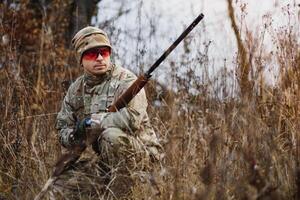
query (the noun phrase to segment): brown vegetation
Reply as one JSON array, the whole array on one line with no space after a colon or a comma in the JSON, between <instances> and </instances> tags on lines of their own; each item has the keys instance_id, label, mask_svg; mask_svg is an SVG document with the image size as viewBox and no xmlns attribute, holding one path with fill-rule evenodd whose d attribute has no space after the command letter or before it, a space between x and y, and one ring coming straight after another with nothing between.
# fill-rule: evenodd
<instances>
[{"instance_id":1,"label":"brown vegetation","mask_svg":"<svg viewBox=\"0 0 300 200\"><path fill-rule=\"evenodd\" d=\"M158 107L151 104L149 111L156 131L160 137L165 149L164 158L161 165L157 166L148 181L133 188L132 195L134 199L300 199L299 135L300 125L300 53L299 30L292 23L276 31L272 29L272 24L266 24L265 31L271 31L276 49L270 53L264 51L263 47L258 44L263 35L255 35L249 31L242 36L235 22L232 1L228 1L230 17L238 45L237 72L238 78L236 88L230 88L227 83L232 74L227 72L225 66L219 79L207 79L203 82L190 83L195 77L192 69L185 77L174 74L172 78L178 83L177 93L162 89L162 93L154 92L157 85L154 81L148 88L149 103L158 98L162 102ZM65 91L64 85L81 73L81 69L76 67L74 56L66 46L63 33L68 29L58 12L37 17L27 1L13 4L0 2L0 81L1 85L0 90L0 199L32 199L39 191L50 175L54 163L61 153L54 127L56 115ZM264 74L267 66L272 63L278 68L278 79L272 84L267 84ZM210 66L209 60L203 58L208 51L198 52L196 58L198 66ZM51 6L53 12L66 6L59 1L55 1ZM186 54L190 52L189 45L192 39L186 39L185 44ZM200 94L192 94L188 92L191 87L195 88ZM239 90L241 95L226 95L232 91ZM240 97L247 94L247 102ZM217 97L220 93L224 94L222 99ZM172 67L176 70L176 66L170 61ZM216 91L212 91L215 85L218 85ZM183 62L187 59L183 54Z\"/></svg>"}]
</instances>

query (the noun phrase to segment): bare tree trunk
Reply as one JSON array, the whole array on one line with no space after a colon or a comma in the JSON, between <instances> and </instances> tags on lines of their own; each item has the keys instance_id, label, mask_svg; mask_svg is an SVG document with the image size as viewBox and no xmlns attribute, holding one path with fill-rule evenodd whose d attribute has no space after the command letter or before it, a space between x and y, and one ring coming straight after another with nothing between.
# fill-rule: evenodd
<instances>
[{"instance_id":1,"label":"bare tree trunk","mask_svg":"<svg viewBox=\"0 0 300 200\"><path fill-rule=\"evenodd\" d=\"M62 19L67 21L62 22L67 24L67 28L66 33L64 33L66 44L68 47L70 41L75 33L80 29L86 26L91 24L91 20L93 16L97 13L97 4L102 0L69 0L61 3L67 4L67 6L61 6L64 8L63 12L55 7L54 8L54 3L50 0L31 0L30 3L31 7L35 12L35 14L38 18L42 15L52 15L52 18L54 18L57 20L53 20L53 24L50 26L58 26L57 22L58 23L63 23L55 18L60 15L63 15Z\"/></svg>"},{"instance_id":2,"label":"bare tree trunk","mask_svg":"<svg viewBox=\"0 0 300 200\"><path fill-rule=\"evenodd\" d=\"M97 4L102 0L74 0L71 6L71 12L70 14L72 17L69 24L69 32L67 36L66 34L66 40L69 41L70 41L74 34L79 30L84 27L88 25L90 25L92 17L97 13Z\"/></svg>"}]
</instances>

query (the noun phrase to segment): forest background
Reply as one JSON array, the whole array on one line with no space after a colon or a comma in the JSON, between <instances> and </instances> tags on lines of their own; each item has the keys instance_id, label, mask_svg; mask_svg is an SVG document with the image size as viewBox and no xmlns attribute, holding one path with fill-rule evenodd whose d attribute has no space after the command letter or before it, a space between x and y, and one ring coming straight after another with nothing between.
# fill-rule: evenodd
<instances>
[{"instance_id":1,"label":"forest background","mask_svg":"<svg viewBox=\"0 0 300 200\"><path fill-rule=\"evenodd\" d=\"M224 11L219 19L210 21L217 13L208 13L205 18L162 65L146 89L149 103L149 113L155 130L159 136L165 150L163 164L155 168L152 179L133 188L132 198L137 199L299 199L300 191L299 145L300 115L300 3L295 1L275 1L262 16L248 10L251 5L242 0L225 0L214 4ZM61 153L55 128L55 119L63 97L70 83L82 73L82 68L78 66L69 41L75 32L86 25L94 24L108 32L114 47L113 60L139 74L146 70L164 50L199 13L209 8L202 7L205 1L191 1L190 12L186 12L187 6L179 14L172 15L172 10L159 9L158 5L141 0L125 1L109 0L65 0L22 0L18 1L1 1L0 6L0 146L0 199L33 199L51 174L53 165ZM209 27L216 23L221 29L214 31ZM220 38L222 31L229 33L227 38Z\"/></svg>"}]
</instances>

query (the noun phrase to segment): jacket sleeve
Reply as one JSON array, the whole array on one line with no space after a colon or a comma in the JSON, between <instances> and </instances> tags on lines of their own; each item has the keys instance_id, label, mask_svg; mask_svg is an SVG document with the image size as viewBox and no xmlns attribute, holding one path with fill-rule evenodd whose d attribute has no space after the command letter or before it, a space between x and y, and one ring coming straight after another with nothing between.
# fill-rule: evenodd
<instances>
[{"instance_id":1,"label":"jacket sleeve","mask_svg":"<svg viewBox=\"0 0 300 200\"><path fill-rule=\"evenodd\" d=\"M65 147L66 147L72 146L72 142L74 142L70 140L70 134L73 133L74 128L76 124L76 118L74 114L74 110L70 103L70 101L71 87L70 87L62 103L62 106L60 111L58 114L56 122L56 128L58 131L58 135L60 143Z\"/></svg>"},{"instance_id":2,"label":"jacket sleeve","mask_svg":"<svg viewBox=\"0 0 300 200\"><path fill-rule=\"evenodd\" d=\"M146 95L144 89L142 89L130 102L126 107L114 113L108 113L104 114L104 117L102 114L101 120L101 124L102 128L116 127L133 133L141 128L141 125L147 114L146 110L148 105ZM126 79L122 81L115 95L115 100L125 91L126 91L136 78L134 75L129 75Z\"/></svg>"}]
</instances>

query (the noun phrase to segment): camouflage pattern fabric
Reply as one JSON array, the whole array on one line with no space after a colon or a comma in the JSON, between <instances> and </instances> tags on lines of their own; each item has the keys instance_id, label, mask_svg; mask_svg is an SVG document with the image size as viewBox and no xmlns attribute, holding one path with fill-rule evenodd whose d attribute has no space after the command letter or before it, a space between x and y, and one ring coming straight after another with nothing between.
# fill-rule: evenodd
<instances>
[{"instance_id":1,"label":"camouflage pattern fabric","mask_svg":"<svg viewBox=\"0 0 300 200\"><path fill-rule=\"evenodd\" d=\"M58 115L56 126L59 132L59 137L61 144L65 147L69 148L73 145L69 138L70 133L75 129L76 123L84 118L93 116L96 119L101 116L101 125L92 124L92 128L88 131L87 135L92 134L96 134L98 139L93 145L93 149L95 153L91 153L86 157L82 157L80 161L76 163L73 170L69 170L66 174L62 175L53 190L55 195L72 199L86 199L101 198L105 195L110 198L119 198L130 191L130 186L134 183L132 175L148 171L151 159L158 159L160 146L155 133L152 128L146 111L147 105L147 101L144 89L128 104L128 106L115 113L106 113L105 110L110 105L127 89L136 78L134 74L123 68L112 65L107 73L99 79L86 74L78 78L70 87L63 101L61 110ZM71 196L77 193L85 196L84 198L77 195Z\"/></svg>"},{"instance_id":2,"label":"camouflage pattern fabric","mask_svg":"<svg viewBox=\"0 0 300 200\"><path fill-rule=\"evenodd\" d=\"M79 31L73 38L71 42L74 47L77 54L77 59L80 63L81 62L81 58L84 52L89 49L96 47L103 46L110 47L108 48L112 49L109 39L107 35L104 31L100 29L95 27L87 26Z\"/></svg>"},{"instance_id":3,"label":"camouflage pattern fabric","mask_svg":"<svg viewBox=\"0 0 300 200\"><path fill-rule=\"evenodd\" d=\"M133 137L116 128L109 128L102 132L102 138L97 141L99 141L100 151L98 154L89 149L71 169L62 174L57 182L56 182L52 191L53 199L127 199L130 195L131 186L135 183L139 181L140 176L148 172L150 164L150 157L147 151L140 142Z\"/></svg>"}]
</instances>

